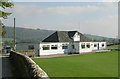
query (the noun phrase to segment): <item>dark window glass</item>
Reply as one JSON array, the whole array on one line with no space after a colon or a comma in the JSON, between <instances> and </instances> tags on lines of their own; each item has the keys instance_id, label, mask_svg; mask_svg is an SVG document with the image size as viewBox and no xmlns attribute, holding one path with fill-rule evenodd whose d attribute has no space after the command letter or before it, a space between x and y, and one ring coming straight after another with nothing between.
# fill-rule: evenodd
<instances>
[{"instance_id":1,"label":"dark window glass","mask_svg":"<svg viewBox=\"0 0 120 79\"><path fill-rule=\"evenodd\" d=\"M57 49L57 47L51 47L51 49Z\"/></svg>"},{"instance_id":2,"label":"dark window glass","mask_svg":"<svg viewBox=\"0 0 120 79\"><path fill-rule=\"evenodd\" d=\"M87 44L86 47L89 48L90 48L90 44Z\"/></svg>"},{"instance_id":3,"label":"dark window glass","mask_svg":"<svg viewBox=\"0 0 120 79\"><path fill-rule=\"evenodd\" d=\"M43 48L43 50L49 50L49 45L44 45Z\"/></svg>"},{"instance_id":4,"label":"dark window glass","mask_svg":"<svg viewBox=\"0 0 120 79\"><path fill-rule=\"evenodd\" d=\"M30 50L34 50L34 45L29 45L28 48Z\"/></svg>"},{"instance_id":5,"label":"dark window glass","mask_svg":"<svg viewBox=\"0 0 120 79\"><path fill-rule=\"evenodd\" d=\"M62 46L62 49L68 49L68 46Z\"/></svg>"},{"instance_id":6,"label":"dark window glass","mask_svg":"<svg viewBox=\"0 0 120 79\"><path fill-rule=\"evenodd\" d=\"M102 47L104 47L104 44L102 44Z\"/></svg>"},{"instance_id":7,"label":"dark window glass","mask_svg":"<svg viewBox=\"0 0 120 79\"><path fill-rule=\"evenodd\" d=\"M96 43L95 45L94 43L94 47L97 47Z\"/></svg>"},{"instance_id":8,"label":"dark window glass","mask_svg":"<svg viewBox=\"0 0 120 79\"><path fill-rule=\"evenodd\" d=\"M81 48L84 49L85 47L85 43L82 43Z\"/></svg>"},{"instance_id":9,"label":"dark window glass","mask_svg":"<svg viewBox=\"0 0 120 79\"><path fill-rule=\"evenodd\" d=\"M58 49L58 46L57 45L53 45L52 44L51 49Z\"/></svg>"},{"instance_id":10,"label":"dark window glass","mask_svg":"<svg viewBox=\"0 0 120 79\"><path fill-rule=\"evenodd\" d=\"M75 49L75 47L76 46L72 45L72 49Z\"/></svg>"},{"instance_id":11,"label":"dark window glass","mask_svg":"<svg viewBox=\"0 0 120 79\"><path fill-rule=\"evenodd\" d=\"M43 47L43 50L49 50L49 47Z\"/></svg>"},{"instance_id":12,"label":"dark window glass","mask_svg":"<svg viewBox=\"0 0 120 79\"><path fill-rule=\"evenodd\" d=\"M68 48L67 44L63 44L62 47L62 49L68 49Z\"/></svg>"}]
</instances>

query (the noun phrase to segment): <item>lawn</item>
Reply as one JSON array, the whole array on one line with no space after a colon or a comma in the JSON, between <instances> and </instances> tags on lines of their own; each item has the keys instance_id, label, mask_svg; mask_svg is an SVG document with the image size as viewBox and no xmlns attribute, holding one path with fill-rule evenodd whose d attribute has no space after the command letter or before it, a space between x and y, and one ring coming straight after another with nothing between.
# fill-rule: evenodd
<instances>
[{"instance_id":1,"label":"lawn","mask_svg":"<svg viewBox=\"0 0 120 79\"><path fill-rule=\"evenodd\" d=\"M120 45L110 45L112 46L107 46L107 49L118 49L120 46Z\"/></svg>"},{"instance_id":2,"label":"lawn","mask_svg":"<svg viewBox=\"0 0 120 79\"><path fill-rule=\"evenodd\" d=\"M61 57L47 58L33 58L34 61L47 73L49 77L117 77L118 75L118 52L116 51L110 51L112 52L102 53L96 53L80 55L65 56Z\"/></svg>"}]
</instances>

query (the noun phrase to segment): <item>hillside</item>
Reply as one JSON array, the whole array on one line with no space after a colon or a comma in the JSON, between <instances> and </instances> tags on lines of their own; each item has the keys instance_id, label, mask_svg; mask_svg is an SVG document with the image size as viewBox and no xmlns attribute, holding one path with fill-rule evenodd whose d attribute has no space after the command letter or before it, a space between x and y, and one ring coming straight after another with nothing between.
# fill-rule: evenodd
<instances>
[{"instance_id":1,"label":"hillside","mask_svg":"<svg viewBox=\"0 0 120 79\"><path fill-rule=\"evenodd\" d=\"M94 41L105 41L112 44L113 43L118 43L119 42L117 38L111 38L100 36L87 34L84 34L85 36Z\"/></svg>"},{"instance_id":2,"label":"hillside","mask_svg":"<svg viewBox=\"0 0 120 79\"><path fill-rule=\"evenodd\" d=\"M17 43L20 42L31 42L38 43L50 35L54 32L56 31L50 30L36 29L32 29L24 28L16 27L16 35ZM117 43L118 43L118 39L110 38L108 38L100 36L93 35L87 34L83 34L91 40L96 41L106 41L110 43L114 43L112 42ZM13 38L13 27L6 27L6 33L5 38L10 38L8 39Z\"/></svg>"},{"instance_id":3,"label":"hillside","mask_svg":"<svg viewBox=\"0 0 120 79\"><path fill-rule=\"evenodd\" d=\"M41 30L33 29L21 28L17 27L16 30L16 36L17 42L33 42L38 43L48 36L54 32L55 31L47 30ZM5 38L13 38L14 37L13 34L13 27L6 27L6 33Z\"/></svg>"}]
</instances>

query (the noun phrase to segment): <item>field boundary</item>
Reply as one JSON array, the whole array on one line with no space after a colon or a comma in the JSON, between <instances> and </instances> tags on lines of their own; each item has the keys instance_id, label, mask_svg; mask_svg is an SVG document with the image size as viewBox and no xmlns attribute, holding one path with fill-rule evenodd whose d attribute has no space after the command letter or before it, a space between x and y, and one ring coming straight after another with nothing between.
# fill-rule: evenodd
<instances>
[{"instance_id":1,"label":"field boundary","mask_svg":"<svg viewBox=\"0 0 120 79\"><path fill-rule=\"evenodd\" d=\"M17 69L23 74L25 74L21 76L24 77L26 77L30 79L35 79L44 78L48 78L48 74L47 76L46 72L43 71L34 61L30 58L29 57L17 52L11 51L10 54L10 58L12 61L13 62L14 62Z\"/></svg>"}]
</instances>

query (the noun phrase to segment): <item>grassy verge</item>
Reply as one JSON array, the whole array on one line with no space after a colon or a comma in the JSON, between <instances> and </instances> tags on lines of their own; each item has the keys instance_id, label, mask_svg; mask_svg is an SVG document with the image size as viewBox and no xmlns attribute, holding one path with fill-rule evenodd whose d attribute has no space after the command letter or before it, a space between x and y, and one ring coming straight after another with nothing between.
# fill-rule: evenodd
<instances>
[{"instance_id":1,"label":"grassy verge","mask_svg":"<svg viewBox=\"0 0 120 79\"><path fill-rule=\"evenodd\" d=\"M117 51L110 51L112 52L97 53L82 55L77 55L61 57L49 58L34 58L33 60L47 73L49 77L117 77L118 75L118 55Z\"/></svg>"},{"instance_id":2,"label":"grassy verge","mask_svg":"<svg viewBox=\"0 0 120 79\"><path fill-rule=\"evenodd\" d=\"M120 45L110 45L112 46L107 46L107 49L118 49L120 46Z\"/></svg>"}]
</instances>

